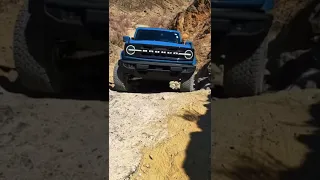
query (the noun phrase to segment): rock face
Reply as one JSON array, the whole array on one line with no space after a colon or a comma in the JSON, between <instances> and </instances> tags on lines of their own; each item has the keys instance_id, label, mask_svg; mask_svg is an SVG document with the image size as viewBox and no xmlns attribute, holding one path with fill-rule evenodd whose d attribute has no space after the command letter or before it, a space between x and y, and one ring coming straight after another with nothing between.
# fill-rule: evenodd
<instances>
[{"instance_id":1,"label":"rock face","mask_svg":"<svg viewBox=\"0 0 320 180\"><path fill-rule=\"evenodd\" d=\"M179 30L182 34L185 33L189 35L189 40L193 42L195 46L196 54L198 60L198 64L197 68L200 69L208 62L209 62L211 58L210 56L208 60L208 55L211 50L211 15L210 0L195 0L186 10L179 13L176 16L172 21L169 26L170 29L175 29Z\"/></svg>"},{"instance_id":2,"label":"rock face","mask_svg":"<svg viewBox=\"0 0 320 180\"><path fill-rule=\"evenodd\" d=\"M177 14L173 20L170 23L168 27L171 29L175 29L179 31L183 34L188 34L188 39L186 40L192 41L195 47L197 60L198 61L197 65L198 75L197 73L198 84L199 88L209 88L211 82L209 77L211 73L210 65L211 57L211 8L209 0L195 0L187 9Z\"/></svg>"}]
</instances>

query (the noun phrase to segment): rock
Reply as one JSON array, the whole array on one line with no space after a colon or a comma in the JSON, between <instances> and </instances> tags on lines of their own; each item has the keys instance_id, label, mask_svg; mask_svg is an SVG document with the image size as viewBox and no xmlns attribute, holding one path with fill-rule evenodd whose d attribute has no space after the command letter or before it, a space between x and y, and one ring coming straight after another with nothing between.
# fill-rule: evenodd
<instances>
[{"instance_id":1,"label":"rock","mask_svg":"<svg viewBox=\"0 0 320 180\"><path fill-rule=\"evenodd\" d=\"M149 157L152 161L153 160L153 156L151 155L149 155Z\"/></svg>"},{"instance_id":2,"label":"rock","mask_svg":"<svg viewBox=\"0 0 320 180\"><path fill-rule=\"evenodd\" d=\"M176 81L170 81L169 83L169 87L174 90L180 89L180 83Z\"/></svg>"}]
</instances>

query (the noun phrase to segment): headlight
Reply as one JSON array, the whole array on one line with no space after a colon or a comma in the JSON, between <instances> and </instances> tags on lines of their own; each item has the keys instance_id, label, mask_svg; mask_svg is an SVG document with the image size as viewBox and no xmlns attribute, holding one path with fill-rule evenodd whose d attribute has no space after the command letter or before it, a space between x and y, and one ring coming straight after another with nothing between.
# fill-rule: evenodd
<instances>
[{"instance_id":1,"label":"headlight","mask_svg":"<svg viewBox=\"0 0 320 180\"><path fill-rule=\"evenodd\" d=\"M187 59L192 59L193 57L193 52L190 50L186 50L184 54L184 57Z\"/></svg>"},{"instance_id":2,"label":"headlight","mask_svg":"<svg viewBox=\"0 0 320 180\"><path fill-rule=\"evenodd\" d=\"M128 45L126 48L126 53L130 55L133 55L135 52L136 51L135 46L132 45Z\"/></svg>"}]
</instances>

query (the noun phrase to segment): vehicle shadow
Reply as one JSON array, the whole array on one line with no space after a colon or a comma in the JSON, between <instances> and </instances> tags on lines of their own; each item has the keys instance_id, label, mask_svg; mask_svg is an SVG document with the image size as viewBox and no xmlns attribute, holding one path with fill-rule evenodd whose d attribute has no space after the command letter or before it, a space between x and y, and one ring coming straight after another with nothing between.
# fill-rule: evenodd
<instances>
[{"instance_id":1,"label":"vehicle shadow","mask_svg":"<svg viewBox=\"0 0 320 180\"><path fill-rule=\"evenodd\" d=\"M308 147L309 152L305 154L304 160L300 166L295 168L289 167L269 153L265 152L255 153L254 157L237 152L237 159L241 162L239 165L235 165L230 168L227 168L222 165L220 169L215 169L213 173L222 175L228 179L237 180L316 180L320 179L319 167L320 165L320 143L319 145L320 137L320 102L319 102L310 106L309 110L311 117L306 123L307 126L311 126L317 128L310 134L301 134L295 137L297 141L298 141Z\"/></svg>"},{"instance_id":2,"label":"vehicle shadow","mask_svg":"<svg viewBox=\"0 0 320 180\"><path fill-rule=\"evenodd\" d=\"M308 147L309 151L305 156L305 159L301 166L296 168L291 168L285 171L279 173L279 179L282 180L319 180L320 178L319 168L320 166L320 143L319 145L320 137L320 100L318 103L314 104L309 107L309 112L312 118L305 123L309 126L311 126L317 128L310 134L301 134L296 137L296 140Z\"/></svg>"},{"instance_id":3,"label":"vehicle shadow","mask_svg":"<svg viewBox=\"0 0 320 180\"><path fill-rule=\"evenodd\" d=\"M211 135L211 99L208 94L208 100L210 103L206 104L205 106L207 110L204 115L199 115L192 112L186 112L183 116L183 118L190 121L194 121L198 118L197 124L201 131L199 132L194 132L190 134L190 141L187 147L186 152L186 157L183 164L183 167L190 180L204 180L209 179L210 171L210 167Z\"/></svg>"}]
</instances>

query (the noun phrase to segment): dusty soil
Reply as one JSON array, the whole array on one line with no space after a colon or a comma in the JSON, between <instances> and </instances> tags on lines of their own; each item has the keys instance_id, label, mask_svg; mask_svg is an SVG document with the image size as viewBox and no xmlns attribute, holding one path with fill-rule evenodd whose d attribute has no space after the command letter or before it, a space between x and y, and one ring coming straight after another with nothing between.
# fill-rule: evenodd
<instances>
[{"instance_id":1,"label":"dusty soil","mask_svg":"<svg viewBox=\"0 0 320 180\"><path fill-rule=\"evenodd\" d=\"M209 91L202 90L190 93L173 93L137 94L130 93L122 94L123 93L110 92L109 117L109 136L110 148L109 161L110 179L124 179L124 177L132 179L162 179L176 173L176 177L179 179L187 177L182 165L186 155L184 153L190 140L189 133L200 131L197 126L198 116L206 114L208 104L210 100L208 97ZM206 116L204 120L208 125L210 122L210 117ZM202 150L208 150L210 141L207 135L207 147ZM176 164L170 162L177 158ZM148 172L143 168L148 165ZM210 156L207 152L206 160ZM151 163L149 160L152 155ZM175 172L178 168L179 172Z\"/></svg>"},{"instance_id":2,"label":"dusty soil","mask_svg":"<svg viewBox=\"0 0 320 180\"><path fill-rule=\"evenodd\" d=\"M108 103L99 101L84 101L65 99L67 100L45 98L39 99L26 97L26 96L7 92L0 87L0 127L1 131L0 136L0 179L96 179L107 178L107 163L108 158L107 151L108 149L106 140L108 136L106 129L108 126L107 118L108 110Z\"/></svg>"},{"instance_id":3,"label":"dusty soil","mask_svg":"<svg viewBox=\"0 0 320 180\"><path fill-rule=\"evenodd\" d=\"M220 100L212 102L212 146L211 150L212 154L212 179L231 180L244 180L248 179L273 180L302 180L306 179L311 180L320 179L320 174L318 173L319 159L319 116L320 90L299 90L290 92L281 92L273 94L268 94L258 97L234 99Z\"/></svg>"},{"instance_id":4,"label":"dusty soil","mask_svg":"<svg viewBox=\"0 0 320 180\"><path fill-rule=\"evenodd\" d=\"M17 90L14 85L7 81L8 74L7 69L14 67L14 62L12 56L12 36L14 23L22 1L8 0L2 0L0 4L0 79L0 162L0 179L107 179L108 151L107 143L108 113L108 103L101 98L94 98L88 97L89 100L82 100L78 97L62 99L43 97L36 98L17 93L8 92L7 90L13 91Z\"/></svg>"},{"instance_id":5,"label":"dusty soil","mask_svg":"<svg viewBox=\"0 0 320 180\"><path fill-rule=\"evenodd\" d=\"M188 101L188 104L182 104L176 112L168 116L167 117L167 128L169 133L167 138L153 147L148 147L143 150L143 157L140 163L139 168L135 174L133 174L132 179L157 179L161 180L168 179L208 179L209 175L210 159L210 128L211 120L210 116L211 114L209 92L207 91L201 91L188 94L179 95L183 98Z\"/></svg>"}]
</instances>

